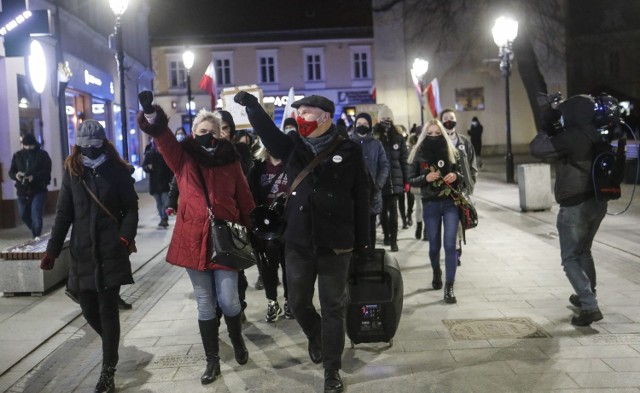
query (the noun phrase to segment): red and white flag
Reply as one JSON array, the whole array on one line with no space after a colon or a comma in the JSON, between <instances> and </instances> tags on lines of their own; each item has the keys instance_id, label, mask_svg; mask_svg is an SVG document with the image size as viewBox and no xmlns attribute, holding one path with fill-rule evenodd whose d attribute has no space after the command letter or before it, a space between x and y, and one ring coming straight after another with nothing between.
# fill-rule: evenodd
<instances>
[{"instance_id":1,"label":"red and white flag","mask_svg":"<svg viewBox=\"0 0 640 393\"><path fill-rule=\"evenodd\" d=\"M296 114L297 112L292 106L293 102L295 102L295 98L294 89L295 88L291 87L288 94L287 100L284 111L282 117L280 128L280 130L284 131L284 123L285 119L290 118L296 118Z\"/></svg>"},{"instance_id":2,"label":"red and white flag","mask_svg":"<svg viewBox=\"0 0 640 393\"><path fill-rule=\"evenodd\" d=\"M206 70L199 84L199 88L203 90L209 94L211 99L211 111L215 110L216 105L217 101L216 96L216 79L215 72L214 63L215 62L211 61Z\"/></svg>"},{"instance_id":3,"label":"red and white flag","mask_svg":"<svg viewBox=\"0 0 640 393\"><path fill-rule=\"evenodd\" d=\"M376 100L376 89L375 85L372 85L369 91L369 94L375 103Z\"/></svg>"},{"instance_id":4,"label":"red and white flag","mask_svg":"<svg viewBox=\"0 0 640 393\"><path fill-rule=\"evenodd\" d=\"M433 118L437 118L438 114L442 111L442 108L440 102L439 87L438 83L437 78L434 78L425 89L425 93L427 97L429 109L433 117Z\"/></svg>"},{"instance_id":5,"label":"red and white flag","mask_svg":"<svg viewBox=\"0 0 640 393\"><path fill-rule=\"evenodd\" d=\"M424 109L424 99L422 85L421 81L415 73L413 69L411 69L411 75L414 86L416 89L417 96L420 104L421 108Z\"/></svg>"}]
</instances>

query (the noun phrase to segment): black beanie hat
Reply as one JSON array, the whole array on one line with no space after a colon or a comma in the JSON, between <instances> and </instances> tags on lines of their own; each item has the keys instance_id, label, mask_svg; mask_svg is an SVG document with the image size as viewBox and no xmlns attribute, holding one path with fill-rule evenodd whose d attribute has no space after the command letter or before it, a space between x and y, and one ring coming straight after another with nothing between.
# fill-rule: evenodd
<instances>
[{"instance_id":1,"label":"black beanie hat","mask_svg":"<svg viewBox=\"0 0 640 393\"><path fill-rule=\"evenodd\" d=\"M230 137L233 138L235 134L236 130L236 128L235 123L232 116L230 112L223 110L219 110L218 113L220 114L221 120L225 122L229 125L230 129Z\"/></svg>"},{"instance_id":2,"label":"black beanie hat","mask_svg":"<svg viewBox=\"0 0 640 393\"><path fill-rule=\"evenodd\" d=\"M298 127L297 122L295 118L289 117L285 119L283 125L283 129L284 129L288 126L293 126L297 131Z\"/></svg>"},{"instance_id":3,"label":"black beanie hat","mask_svg":"<svg viewBox=\"0 0 640 393\"><path fill-rule=\"evenodd\" d=\"M34 135L29 133L30 134L25 134L22 138L22 145L29 146L33 146L37 145L37 141Z\"/></svg>"},{"instance_id":4,"label":"black beanie hat","mask_svg":"<svg viewBox=\"0 0 640 393\"><path fill-rule=\"evenodd\" d=\"M373 124L372 125L372 120L371 116L368 113L362 112L356 115L355 121L356 123L359 118L363 118L367 120L369 125L369 128L371 128Z\"/></svg>"}]
</instances>

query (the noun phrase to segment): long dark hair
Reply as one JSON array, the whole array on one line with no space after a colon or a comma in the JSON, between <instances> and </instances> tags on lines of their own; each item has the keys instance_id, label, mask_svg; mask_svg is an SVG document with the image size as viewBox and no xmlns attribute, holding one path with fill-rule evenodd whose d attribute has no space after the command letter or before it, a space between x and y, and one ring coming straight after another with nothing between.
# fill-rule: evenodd
<instances>
[{"instance_id":1,"label":"long dark hair","mask_svg":"<svg viewBox=\"0 0 640 393\"><path fill-rule=\"evenodd\" d=\"M78 145L74 145L70 156L64 161L64 168L73 176L81 177L84 172L84 168L81 149ZM108 140L104 138L103 143L107 157L112 160L118 165L132 172L133 167L127 162L121 158L114 145Z\"/></svg>"}]
</instances>

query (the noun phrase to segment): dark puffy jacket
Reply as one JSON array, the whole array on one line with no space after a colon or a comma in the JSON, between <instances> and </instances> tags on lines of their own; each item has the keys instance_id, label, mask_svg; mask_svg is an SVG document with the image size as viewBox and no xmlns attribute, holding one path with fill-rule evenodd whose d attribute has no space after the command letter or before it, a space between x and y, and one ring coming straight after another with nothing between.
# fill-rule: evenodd
<instances>
[{"instance_id":1,"label":"dark puffy jacket","mask_svg":"<svg viewBox=\"0 0 640 393\"><path fill-rule=\"evenodd\" d=\"M150 148L145 155L142 166L143 170L149 174L149 194L158 194L168 192L170 191L170 183L173 177L173 173L166 163L162 155L156 148Z\"/></svg>"},{"instance_id":2,"label":"dark puffy jacket","mask_svg":"<svg viewBox=\"0 0 640 393\"><path fill-rule=\"evenodd\" d=\"M438 167L437 160L430 156L424 144L428 142L423 142L416 154L413 161L410 166L409 181L412 187L419 187L421 191L421 199L430 201L446 199L452 197L445 195L439 195L448 186L444 184L438 186L435 185L436 182L427 182L426 176L429 171L430 166ZM459 191L464 183L464 176L460 173L458 163L451 163L451 172L455 172L457 177L456 181L450 186Z\"/></svg>"},{"instance_id":3,"label":"dark puffy jacket","mask_svg":"<svg viewBox=\"0 0 640 393\"><path fill-rule=\"evenodd\" d=\"M88 290L99 291L121 285L132 284L133 280L128 249L119 238L123 238L130 243L134 241L137 232L138 216L138 197L134 189L134 181L131 177L129 169L112 160L108 160L93 170L85 166L82 178L71 176L67 170L64 173L57 203L57 213L46 252L55 257L59 256L69 227L73 224L71 232L70 245L71 261L69 270L68 287L73 292ZM114 222L109 216L92 198L82 184L82 179L94 194L118 221Z\"/></svg>"},{"instance_id":4,"label":"dark puffy jacket","mask_svg":"<svg viewBox=\"0 0 640 393\"><path fill-rule=\"evenodd\" d=\"M289 199L285 209L285 218L288 223L283 237L288 244L294 244L300 247L310 247L345 250L356 248L363 248L369 244L369 190L362 152L358 144L346 139L319 165L299 185ZM275 125L269 116L257 102L246 107L250 122L266 147L273 156L286 162L289 155L293 154L286 172L287 178L292 182L314 157L313 153L298 134L284 135ZM337 132L333 124L328 132Z\"/></svg>"},{"instance_id":5,"label":"dark puffy jacket","mask_svg":"<svg viewBox=\"0 0 640 393\"><path fill-rule=\"evenodd\" d=\"M382 189L386 183L389 175L389 162L381 142L375 139L372 135L368 134L363 138L356 133L350 138L360 145L362 149L367 170L368 170L372 180L373 185L371 202L370 211L371 215L379 214L382 210Z\"/></svg>"},{"instance_id":6,"label":"dark puffy jacket","mask_svg":"<svg viewBox=\"0 0 640 393\"><path fill-rule=\"evenodd\" d=\"M12 180L16 181L15 185L18 196L30 195L47 191L47 186L50 182L51 178L51 160L47 152L41 149L38 144L33 150L27 150L23 149L15 153L12 158L11 166L9 172L9 176ZM27 176L33 176L33 181L24 184L16 179L17 172L23 172Z\"/></svg>"},{"instance_id":7,"label":"dark puffy jacket","mask_svg":"<svg viewBox=\"0 0 640 393\"><path fill-rule=\"evenodd\" d=\"M396 129L394 125L391 125L391 129L386 130L382 124L379 123L374 126L373 135L376 139L380 140L385 150L390 167L390 172L386 182L382 190L382 195L386 196L394 194L400 194L404 192L404 184L408 182L408 150L404 138Z\"/></svg>"},{"instance_id":8,"label":"dark puffy jacket","mask_svg":"<svg viewBox=\"0 0 640 393\"><path fill-rule=\"evenodd\" d=\"M574 206L596 196L591 181L591 168L595 151L595 142L600 137L593 121L594 115L594 105L590 96L578 95L567 99L559 108L564 120L564 130L550 138L547 133L540 131L530 144L530 152L535 158L548 159L555 163L556 178L555 183L555 199L562 206Z\"/></svg>"}]
</instances>

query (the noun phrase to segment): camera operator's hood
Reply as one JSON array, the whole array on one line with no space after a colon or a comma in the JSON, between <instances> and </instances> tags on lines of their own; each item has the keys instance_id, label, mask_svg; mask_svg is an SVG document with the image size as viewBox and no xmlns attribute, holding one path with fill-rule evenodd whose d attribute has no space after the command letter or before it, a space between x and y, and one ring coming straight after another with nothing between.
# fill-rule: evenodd
<instances>
[{"instance_id":1,"label":"camera operator's hood","mask_svg":"<svg viewBox=\"0 0 640 393\"><path fill-rule=\"evenodd\" d=\"M569 98L559 105L558 109L559 109L563 117L564 127L568 128L589 125L593 125L593 123L595 108L593 99L587 95L576 95Z\"/></svg>"}]
</instances>

